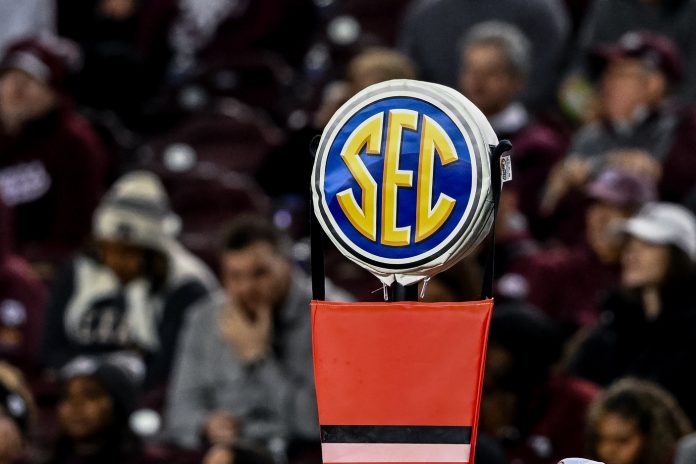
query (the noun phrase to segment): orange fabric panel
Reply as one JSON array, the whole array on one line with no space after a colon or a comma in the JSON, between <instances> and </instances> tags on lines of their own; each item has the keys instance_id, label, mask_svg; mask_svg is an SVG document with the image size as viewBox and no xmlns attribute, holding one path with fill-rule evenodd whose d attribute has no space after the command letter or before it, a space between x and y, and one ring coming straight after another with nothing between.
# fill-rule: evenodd
<instances>
[{"instance_id":1,"label":"orange fabric panel","mask_svg":"<svg viewBox=\"0 0 696 464\"><path fill-rule=\"evenodd\" d=\"M344 425L473 426L472 447L474 443L480 401L487 336L493 301L486 300L477 302L453 303L340 303L321 301L312 301L314 365L320 423Z\"/></svg>"}]
</instances>

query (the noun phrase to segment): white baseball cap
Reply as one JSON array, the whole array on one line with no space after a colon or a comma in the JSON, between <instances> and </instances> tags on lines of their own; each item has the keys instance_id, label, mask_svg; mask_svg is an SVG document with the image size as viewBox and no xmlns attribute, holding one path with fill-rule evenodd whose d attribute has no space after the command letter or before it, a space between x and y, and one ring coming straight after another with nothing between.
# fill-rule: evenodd
<instances>
[{"instance_id":1,"label":"white baseball cap","mask_svg":"<svg viewBox=\"0 0 696 464\"><path fill-rule=\"evenodd\" d=\"M650 243L665 245L673 245L685 252L692 260L696 261L696 218L687 208L673 203L657 202L646 204L636 215L625 222L622 229L625 233Z\"/></svg>"}]
</instances>

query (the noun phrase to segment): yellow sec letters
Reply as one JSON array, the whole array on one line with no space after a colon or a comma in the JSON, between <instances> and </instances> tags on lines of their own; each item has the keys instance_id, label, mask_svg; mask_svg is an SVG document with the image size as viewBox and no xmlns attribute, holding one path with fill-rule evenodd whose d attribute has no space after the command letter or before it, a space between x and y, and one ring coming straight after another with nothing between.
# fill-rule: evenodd
<instances>
[{"instance_id":1,"label":"yellow sec letters","mask_svg":"<svg viewBox=\"0 0 696 464\"><path fill-rule=\"evenodd\" d=\"M421 144L419 158L419 167L417 191L416 226L415 241L419 242L427 238L439 229L451 213L456 202L453 198L443 193L440 194L434 207L432 207L434 159L436 151L439 156L442 165L445 166L457 160L458 156L451 140L439 124L424 114L422 126Z\"/></svg>"},{"instance_id":2,"label":"yellow sec letters","mask_svg":"<svg viewBox=\"0 0 696 464\"><path fill-rule=\"evenodd\" d=\"M362 192L362 202L358 203L351 187L336 194L340 207L350 222L365 238L377 243L377 208L378 185L361 159L360 154L364 147L367 155L381 155L384 147L384 165L382 183L382 191L380 244L398 247L411 245L411 225L397 226L398 208L398 188L413 188L413 171L399 169L403 130L418 131L419 113L408 109L388 110L387 120L386 141L382 147L384 112L373 115L360 124L349 136L341 152L341 157ZM445 131L434 119L423 114L420 130L420 151L418 155L418 175L416 188L415 229L415 242L421 242L439 230L453 211L457 200L444 193L440 193L433 206L435 156L439 156L441 166L446 166L458 160L458 154L452 141Z\"/></svg>"},{"instance_id":3,"label":"yellow sec letters","mask_svg":"<svg viewBox=\"0 0 696 464\"><path fill-rule=\"evenodd\" d=\"M377 184L358 155L364 146L368 155L379 155L381 150L383 118L383 113L378 113L363 122L349 137L341 153L343 159L362 191L362 205L359 207L351 188L337 193L337 198L341 208L353 226L372 241L376 241Z\"/></svg>"},{"instance_id":4,"label":"yellow sec letters","mask_svg":"<svg viewBox=\"0 0 696 464\"><path fill-rule=\"evenodd\" d=\"M418 113L411 110L389 110L387 138L382 188L382 214L381 243L385 245L398 246L407 246L410 242L411 226L397 227L398 196L397 191L399 187L412 187L412 172L398 169L401 150L402 129L417 130Z\"/></svg>"}]
</instances>

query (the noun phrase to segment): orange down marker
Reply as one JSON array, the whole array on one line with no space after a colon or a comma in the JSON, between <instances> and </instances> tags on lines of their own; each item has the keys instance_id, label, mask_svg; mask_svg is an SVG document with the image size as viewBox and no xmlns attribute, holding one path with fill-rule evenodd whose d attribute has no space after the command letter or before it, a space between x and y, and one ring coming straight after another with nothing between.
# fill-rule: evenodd
<instances>
[{"instance_id":1,"label":"orange down marker","mask_svg":"<svg viewBox=\"0 0 696 464\"><path fill-rule=\"evenodd\" d=\"M488 330L493 303L491 299L477 302L453 303L339 303L320 301L312 301L314 368L321 431L323 460L324 464L357 463L473 463Z\"/></svg>"}]
</instances>

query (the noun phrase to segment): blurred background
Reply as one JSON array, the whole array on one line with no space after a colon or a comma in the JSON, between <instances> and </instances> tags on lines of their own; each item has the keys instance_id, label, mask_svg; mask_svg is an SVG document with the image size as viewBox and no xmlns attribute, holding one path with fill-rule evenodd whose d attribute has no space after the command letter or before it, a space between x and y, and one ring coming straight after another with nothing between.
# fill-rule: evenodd
<instances>
[{"instance_id":1,"label":"blurred background","mask_svg":"<svg viewBox=\"0 0 696 464\"><path fill-rule=\"evenodd\" d=\"M308 218L311 147L336 109L357 92L374 83L401 78L437 82L457 89L482 109L499 137L512 140L513 181L505 185L498 214L495 271L496 308L491 328L476 463L545 464L576 454L614 464L696 464L696 438L689 435L696 416L696 218L696 0L0 0L0 462L102 463L106 462L321 463L311 362ZM424 301L478 300L488 242L477 251L427 283L421 294ZM326 244L326 268L332 300L382 301L382 283Z\"/></svg>"}]
</instances>

